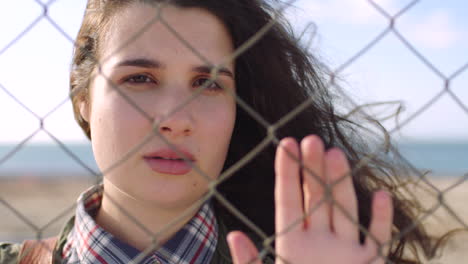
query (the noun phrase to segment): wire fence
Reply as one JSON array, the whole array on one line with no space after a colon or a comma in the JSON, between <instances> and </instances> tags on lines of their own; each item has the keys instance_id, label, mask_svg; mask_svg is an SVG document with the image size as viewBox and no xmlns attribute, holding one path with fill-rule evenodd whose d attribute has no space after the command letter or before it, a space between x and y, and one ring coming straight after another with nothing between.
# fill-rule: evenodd
<instances>
[{"instance_id":1,"label":"wire fence","mask_svg":"<svg viewBox=\"0 0 468 264\"><path fill-rule=\"evenodd\" d=\"M373 115L365 111L367 107L359 104L345 94L337 80L341 74L377 45L388 35L392 34L420 61L445 84L422 106L413 113L398 122L396 126L388 130L388 136L383 144L378 148L376 153L370 153L358 163L366 166L372 157L386 150L393 134L399 131L425 113L444 96L449 96L460 109L468 115L468 106L452 90L452 82L467 70L468 63L447 75L440 70L414 46L399 30L396 23L401 17L423 1L412 1L393 15L375 2L370 0L366 2L388 21L388 25L378 35L342 64L330 71L327 87L336 87L340 94L353 109L348 115L358 115L373 119ZM235 98L237 107L244 111L264 128L266 136L255 148L220 175L218 179L213 181L202 169L192 164L194 170L205 178L209 184L209 191L179 217L171 222L167 227L175 225L209 199L215 199L263 240L263 255L270 254L279 258L272 245L277 238L302 222L302 218L292 223L289 228L274 235L267 235L259 228L217 190L218 186L232 176L271 144L278 145L279 139L275 133L312 104L313 98L303 102L275 123L269 122L237 95L231 92ZM16 155L38 132L44 132L68 155L100 183L103 177L115 169L155 138L162 141L184 157L184 155L159 132L159 124L165 120L154 122L150 114L115 86L116 91L144 118L154 124L153 131L143 140L108 168L102 168L100 172L95 170L82 160L62 141L44 127L44 121L70 99L66 99L61 103L55 106L44 116L36 113L14 95L9 88L2 85L0 80L0 89L12 100L26 110L40 122L38 128L19 143L5 155L0 157L0 166ZM465 218L446 202L446 196L454 189L466 182L468 174L462 175L448 186L437 186L428 179L426 175L414 169L418 177L418 182L435 195L437 202L429 207L426 214L420 217L392 240L399 240L412 229L419 225L441 208L464 229L468 229ZM212 80L214 81L223 65L214 65L178 33L162 15L167 2L157 6L154 18L124 45L132 45L132 41L140 36L147 28L155 23L159 23L168 29L179 41L202 61L214 66ZM65 216L74 210L75 204L70 205L44 225L38 225L34 219L29 218L0 194L0 203L4 207L0 210L12 213L21 221L34 230L38 239L44 238L43 234L51 225L62 221ZM26 35L33 30L40 21L46 20L66 39L75 46L74 39L65 32L48 14L48 9L61 0L51 0L46 3L35 0L43 9L43 13L15 37L5 46L0 48L0 57ZM234 52L226 61L233 61L264 37L267 32L272 29L285 12L295 1L292 0L278 4L270 22L265 25L253 36L239 47ZM367 235L374 237L368 230L351 217L348 211L340 204L334 201L330 190L349 176L348 174L328 186L324 186L328 193L319 204L329 202L335 206ZM198 96L211 83L206 83L189 98L184 99L166 118L179 111ZM160 234L152 233L137 219L122 208L125 214L157 241ZM131 263L138 263L158 247L158 242L153 244ZM86 12L102 12L102 6L98 5ZM386 258L380 251L376 258ZM320 182L320 178L311 172L310 174ZM310 28L316 31L315 24L309 24ZM107 79L103 72L97 73ZM105 59L98 64L105 63Z\"/></svg>"}]
</instances>

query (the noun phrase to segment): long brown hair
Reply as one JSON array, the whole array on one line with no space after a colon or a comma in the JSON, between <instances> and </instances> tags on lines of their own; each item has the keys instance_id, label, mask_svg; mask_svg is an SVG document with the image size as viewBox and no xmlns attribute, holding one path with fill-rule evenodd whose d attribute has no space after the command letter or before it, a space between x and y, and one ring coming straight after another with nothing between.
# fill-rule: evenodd
<instances>
[{"instance_id":1,"label":"long brown hair","mask_svg":"<svg viewBox=\"0 0 468 264\"><path fill-rule=\"evenodd\" d=\"M345 151L353 171L352 176L356 191L359 207L359 224L365 228L369 227L372 192L378 189L385 189L392 193L394 204L393 240L388 259L395 263L419 263L419 253L428 258L433 257L436 247L422 225L415 225L416 220L423 211L417 200L405 198L403 176L409 173L394 154L390 160L388 153L394 151L389 143L383 150L370 155L376 143L364 138L363 127L337 112L331 86L326 85L327 72L316 58L300 45L286 21L278 20L257 42L236 58L236 84L238 96L264 120L256 119L242 107L237 106L237 117L233 135L224 169L229 168L259 144L268 134L264 123L273 124L305 101L311 102L305 109L275 131L274 136L278 138L289 136L300 140L310 134L317 134L324 140L326 148L339 147ZM244 166L218 187L218 191L266 234L270 235L274 234L274 165L275 145L270 144ZM154 3L165 2L161 0L115 0L109 1L89 0L83 23L76 40L71 75L71 88L75 117L86 135L90 138L89 124L79 115L78 102L86 100L92 73L99 64L99 48L104 39L109 22L117 11L134 2ZM235 49L239 47L273 19L274 10L265 0L174 0L169 3L182 8L196 7L205 9L217 16L225 25L232 37ZM232 216L228 227L240 229L252 234L247 226ZM230 214L221 204L215 201L215 208L218 214ZM412 251L413 257L403 256L407 250ZM366 235L361 232L361 242Z\"/></svg>"}]
</instances>

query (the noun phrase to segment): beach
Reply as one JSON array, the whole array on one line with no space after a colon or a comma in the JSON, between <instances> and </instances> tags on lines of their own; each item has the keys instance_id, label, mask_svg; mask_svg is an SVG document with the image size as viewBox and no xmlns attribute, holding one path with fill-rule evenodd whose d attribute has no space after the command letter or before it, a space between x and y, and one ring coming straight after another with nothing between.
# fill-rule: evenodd
<instances>
[{"instance_id":1,"label":"beach","mask_svg":"<svg viewBox=\"0 0 468 264\"><path fill-rule=\"evenodd\" d=\"M35 238L39 233L43 237L47 237L57 235L65 222L73 215L75 209L74 204L80 193L95 183L95 179L82 177L71 177L63 178L55 177L39 178L17 177L0 177L0 213L1 217L0 224L0 241L20 242L24 239ZM464 228L464 223L468 223L468 181L454 186L461 179L454 177L433 177L428 179L432 185L441 191L445 191L443 197L444 202L451 210L447 209L438 202L438 192L423 181L418 182L421 186L425 186L426 191L416 191L412 193L423 201L425 207L431 211L429 215L420 217L420 223L424 224L431 233L435 235L441 234L453 228ZM444 249L442 258L427 263L464 263L468 258L468 232L462 232L449 241ZM454 217L450 212L456 213Z\"/></svg>"},{"instance_id":2,"label":"beach","mask_svg":"<svg viewBox=\"0 0 468 264\"><path fill-rule=\"evenodd\" d=\"M458 177L442 177L428 178L429 185L422 181L419 182L429 190L425 191L415 191L414 194L421 200L428 211L426 215L420 217L421 223L424 224L428 232L435 236L439 236L450 230L459 229L464 229L456 233L447 243L443 249L439 258L427 263L448 264L468 263L468 180L463 180L462 176Z\"/></svg>"}]
</instances>

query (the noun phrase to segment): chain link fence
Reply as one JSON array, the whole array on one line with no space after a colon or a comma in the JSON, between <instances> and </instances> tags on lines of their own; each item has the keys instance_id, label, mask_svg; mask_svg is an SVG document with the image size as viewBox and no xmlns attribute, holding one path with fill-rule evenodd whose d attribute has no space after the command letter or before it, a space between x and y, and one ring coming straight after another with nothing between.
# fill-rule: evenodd
<instances>
[{"instance_id":1,"label":"chain link fence","mask_svg":"<svg viewBox=\"0 0 468 264\"><path fill-rule=\"evenodd\" d=\"M368 0L367 4L373 8L388 21L387 27L381 31L378 35L342 64L329 70L327 87L334 87L352 108L348 116L359 115L372 119L376 119L365 110L371 105L361 105L356 102L343 91L338 80L340 75L381 42L383 38L391 34L395 37L444 84L424 105L389 129L386 141L376 151L381 152L385 150L392 136L434 106L442 96L449 96L458 107L468 115L468 106L452 90L452 83L468 69L468 63L449 74L445 74L417 49L400 31L396 24L399 19L423 1L412 1L393 15L376 2ZM208 199L214 198L255 233L264 240L263 254L271 254L276 256L272 244L280 233L272 236L267 235L217 191L216 187L228 179L271 144L278 145L280 139L276 137L276 132L312 104L313 97L304 102L275 123L268 122L241 98L233 93L230 94L235 97L237 107L244 111L264 128L266 136L255 148L225 171L214 181L200 168L193 164L193 169L209 182L209 191L184 214L169 224L168 228L178 222ZM97 171L84 161L63 142L43 126L45 120L70 99L66 99L61 103L51 107L49 112L44 115L37 114L13 94L9 87L3 86L0 78L0 90L39 121L39 126L5 155L0 156L0 166L16 155L37 133L42 132L46 134L71 158L91 175L96 183L100 183L103 176L114 170L154 138L161 140L178 152L176 148L163 136L159 132L159 123L154 123L154 133L148 134L146 138L110 167ZM414 224L401 232L400 237L392 238L398 240L416 226L425 223L427 219L439 214L442 219L450 219L457 226L468 230L465 217L458 207L454 208L445 198L454 190L466 182L468 174L462 175L448 184L438 185L429 179L425 174L414 169L417 175L416 184L424 187L435 201L427 207L427 214L419 217ZM65 217L74 212L75 204L70 204L63 210L50 218L46 225L37 223L9 201L7 189L7 184L3 183L5 193L0 194L1 213L14 215L16 219L35 232L38 239L44 238L51 226L62 223ZM75 46L74 38L68 35L48 14L49 8L62 0L51 0L46 3L36 0L36 4L42 6L44 12L6 45L0 48L0 60L6 52L26 35L33 30L40 21L46 20L66 39ZM288 8L296 2L291 0L277 4L275 13L271 14L273 19L233 53L226 61L233 61L254 45L274 26ZM147 22L147 26L157 23L164 25L178 40L202 61L209 65L213 64L190 44L162 16L166 3L158 6L153 20ZM143 117L152 122L152 117L115 86L121 96ZM210 84L208 83L196 91L192 97L181 100L179 107L174 108L171 113L175 113L196 98ZM329 192L323 202L328 201L336 206L357 225L359 225L340 204L334 203ZM132 262L137 263L159 246L155 243ZM216 79L222 65L214 65L212 81ZM313 36L317 30L315 24L311 23L303 34L313 31ZM376 153L370 153L359 162L365 165ZM123 210L132 220L144 230L147 230L136 218ZM102 12L102 7L97 5L87 12ZM331 184L330 189L350 175L345 175L339 180ZM157 241L159 234L147 233ZM299 218L296 223L292 223L291 228L303 221ZM363 227L359 227L366 235L368 231ZM139 31L139 35L145 32L146 27ZM304 41L301 34L297 41ZM133 45L131 41L124 45ZM51 185L44 185L46 189ZM133 39L140 37L136 35Z\"/></svg>"}]
</instances>

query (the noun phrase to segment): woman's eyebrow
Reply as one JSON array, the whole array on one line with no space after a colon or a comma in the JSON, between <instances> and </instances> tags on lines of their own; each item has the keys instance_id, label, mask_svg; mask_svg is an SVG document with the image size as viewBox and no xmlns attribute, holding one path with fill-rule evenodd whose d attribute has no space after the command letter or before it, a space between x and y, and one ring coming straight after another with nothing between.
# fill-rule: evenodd
<instances>
[{"instance_id":1,"label":"woman's eyebrow","mask_svg":"<svg viewBox=\"0 0 468 264\"><path fill-rule=\"evenodd\" d=\"M130 59L122 60L121 62L117 63L115 67L122 67L129 66L147 68L164 68L165 66L164 64L159 61L151 59L143 58L136 58L134 59ZM203 66L196 66L192 68L192 71L200 73L210 74L215 66L201 65ZM232 71L225 67L219 67L218 69L218 73L224 75L234 78L234 75Z\"/></svg>"},{"instance_id":2,"label":"woman's eyebrow","mask_svg":"<svg viewBox=\"0 0 468 264\"><path fill-rule=\"evenodd\" d=\"M146 68L164 68L165 66L164 64L156 60L149 59L143 58L137 58L135 59L127 59L117 63L115 67L119 67L130 66Z\"/></svg>"},{"instance_id":3,"label":"woman's eyebrow","mask_svg":"<svg viewBox=\"0 0 468 264\"><path fill-rule=\"evenodd\" d=\"M214 66L197 66L191 69L194 71L200 73L211 74L214 68L216 68L218 69L218 73L224 75L234 78L234 75L232 71L225 67L218 67L218 68Z\"/></svg>"}]
</instances>

